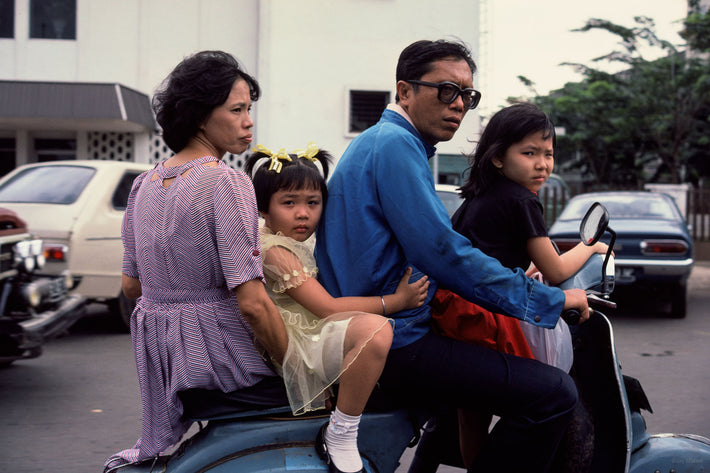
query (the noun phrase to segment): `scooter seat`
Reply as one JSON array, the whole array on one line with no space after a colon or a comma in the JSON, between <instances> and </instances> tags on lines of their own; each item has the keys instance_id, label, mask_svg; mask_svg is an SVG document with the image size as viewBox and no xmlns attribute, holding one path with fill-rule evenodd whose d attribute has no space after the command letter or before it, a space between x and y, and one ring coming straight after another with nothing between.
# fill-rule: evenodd
<instances>
[{"instance_id":1,"label":"scooter seat","mask_svg":"<svg viewBox=\"0 0 710 473\"><path fill-rule=\"evenodd\" d=\"M270 416L288 417L292 416L282 378L278 377L270 377L263 380L253 386L236 391L226 393L218 390L195 388L179 392L178 396L183 404L183 416L187 419L194 421L204 421L224 419Z\"/></svg>"}]
</instances>

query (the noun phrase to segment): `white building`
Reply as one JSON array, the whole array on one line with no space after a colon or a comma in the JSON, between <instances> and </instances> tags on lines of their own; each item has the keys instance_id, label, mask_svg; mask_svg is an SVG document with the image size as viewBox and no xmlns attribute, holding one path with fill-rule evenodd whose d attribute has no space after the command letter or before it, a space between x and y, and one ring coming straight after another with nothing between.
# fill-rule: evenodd
<instances>
[{"instance_id":1,"label":"white building","mask_svg":"<svg viewBox=\"0 0 710 473\"><path fill-rule=\"evenodd\" d=\"M467 43L478 61L479 0L452 0L442 3L429 0L181 0L0 0L0 173L27 162L63 158L117 159L153 162L167 155L150 112L150 98L156 87L184 56L203 49L221 49L234 54L259 81L264 93L254 108L255 142L271 148L301 149L311 140L339 157L359 129L377 119L386 101L394 101L396 60L403 47L418 39L458 38ZM438 144L439 155L459 160L461 152L470 152L479 129L479 115L470 112L454 140ZM230 163L239 168L242 157L229 155Z\"/></svg>"}]
</instances>

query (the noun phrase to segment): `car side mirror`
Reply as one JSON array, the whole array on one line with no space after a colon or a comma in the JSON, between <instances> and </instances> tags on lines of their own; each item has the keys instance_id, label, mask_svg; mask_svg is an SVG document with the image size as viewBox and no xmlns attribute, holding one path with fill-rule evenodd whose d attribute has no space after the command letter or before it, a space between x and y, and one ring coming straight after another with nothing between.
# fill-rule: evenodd
<instances>
[{"instance_id":1,"label":"car side mirror","mask_svg":"<svg viewBox=\"0 0 710 473\"><path fill-rule=\"evenodd\" d=\"M582 242L587 246L591 246L598 242L601 237L608 227L609 221L609 215L607 210L600 202L595 202L588 210L581 222L580 227L580 237Z\"/></svg>"}]
</instances>

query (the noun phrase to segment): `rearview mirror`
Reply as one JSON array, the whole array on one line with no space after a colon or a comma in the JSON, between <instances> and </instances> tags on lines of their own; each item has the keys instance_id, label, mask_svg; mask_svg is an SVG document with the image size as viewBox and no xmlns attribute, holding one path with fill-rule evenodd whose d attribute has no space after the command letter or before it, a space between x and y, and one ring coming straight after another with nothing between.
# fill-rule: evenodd
<instances>
[{"instance_id":1,"label":"rearview mirror","mask_svg":"<svg viewBox=\"0 0 710 473\"><path fill-rule=\"evenodd\" d=\"M582 241L585 245L590 246L596 244L607 229L609 222L609 216L605 207L600 202L595 202L589 209L582 220L580 226L580 236Z\"/></svg>"}]
</instances>

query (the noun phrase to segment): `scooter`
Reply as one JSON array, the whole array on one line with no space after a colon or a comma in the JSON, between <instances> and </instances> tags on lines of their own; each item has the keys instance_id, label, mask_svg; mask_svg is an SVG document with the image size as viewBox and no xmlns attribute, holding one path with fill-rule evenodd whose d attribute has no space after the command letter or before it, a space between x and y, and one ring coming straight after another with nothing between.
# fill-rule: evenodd
<instances>
[{"instance_id":1,"label":"scooter","mask_svg":"<svg viewBox=\"0 0 710 473\"><path fill-rule=\"evenodd\" d=\"M612 236L607 255L595 255L571 278L560 286L565 289L574 287L586 289L590 305L595 308L589 320L578 325L579 313L564 313L572 332L575 359L573 369L582 400L587 406L593 421L593 449L590 463L585 470L591 473L661 472L690 473L710 472L710 440L697 435L679 434L648 435L641 410L652 410L639 382L622 374L615 350L611 324L600 308L615 306L608 298L614 287L613 246L615 234L609 226L609 217L605 208L596 202L589 210L580 224L581 240L591 246L607 232ZM319 457L314 447L318 431L328 419L329 412L293 417L288 406L233 412L220 412L220 407L213 403L210 415L201 412L197 409L186 409L187 415L201 426L198 432L181 443L173 453L136 464L123 465L105 470L109 472L132 473L164 472L168 473L281 472L296 470L306 473L328 471L328 465ZM375 409L366 411L360 424L359 445L365 469L369 473L394 472L405 449L415 446L433 413L396 408L374 402ZM409 473L420 473L413 461ZM462 467L458 460L444 463Z\"/></svg>"},{"instance_id":2,"label":"scooter","mask_svg":"<svg viewBox=\"0 0 710 473\"><path fill-rule=\"evenodd\" d=\"M608 473L619 472L640 473L644 472L693 473L710 472L710 439L694 434L665 434L649 435L641 410L653 412L639 380L622 374L616 352L613 331L609 320L599 309L615 305L608 300L614 285L613 250L616 234L609 226L609 214L602 204L596 203L590 207L580 226L580 237L586 245L593 245L606 233L610 234L609 249L606 254L590 258L582 269L572 278L559 286L563 289L577 287L586 289L590 306L593 310L588 321L575 326L573 316L570 327L572 333L574 352L574 377L579 389L580 397L589 407L594 424L594 442L590 473ZM595 283L594 276L602 273L601 280Z\"/></svg>"},{"instance_id":3,"label":"scooter","mask_svg":"<svg viewBox=\"0 0 710 473\"><path fill-rule=\"evenodd\" d=\"M314 472L328 472L328 466L318 455L314 447L317 433L328 420L330 412L325 411L313 415L293 416L288 405L282 407L236 412L213 416L203 416L193 407L189 417L200 425L200 430L194 435L181 443L173 453L136 464L123 465L105 470L105 472L136 473L160 472L181 473L208 472L212 473L235 472L284 472L294 470L305 473ZM428 416L423 413L416 413L403 409L385 409L381 411L364 413L360 424L359 445L365 469L368 473L394 472L405 449L416 444L420 430ZM219 406L212 405L210 410L221 410Z\"/></svg>"}]
</instances>

